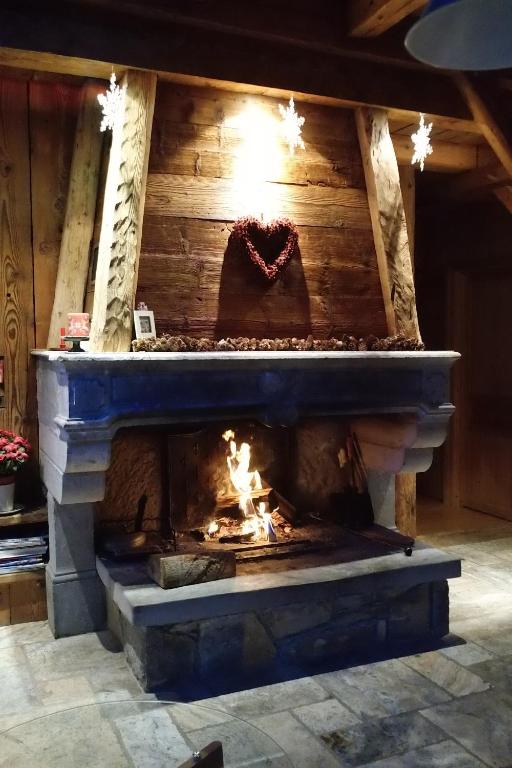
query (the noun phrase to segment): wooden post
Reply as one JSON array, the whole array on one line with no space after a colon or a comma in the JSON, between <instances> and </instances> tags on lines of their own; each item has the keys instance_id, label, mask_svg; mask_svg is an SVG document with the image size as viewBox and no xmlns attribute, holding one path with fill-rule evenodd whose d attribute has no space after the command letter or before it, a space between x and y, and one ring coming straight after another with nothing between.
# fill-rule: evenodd
<instances>
[{"instance_id":1,"label":"wooden post","mask_svg":"<svg viewBox=\"0 0 512 768\"><path fill-rule=\"evenodd\" d=\"M412 240L414 228L411 220L407 228L399 170L389 130L387 115L383 110L357 109L356 121L364 168L374 238L389 333L399 332L410 337L421 339L417 316L412 263ZM416 476L406 473L397 476L395 490L395 513L397 526L404 534L414 536L416 532ZM412 195L408 194L410 205L412 211Z\"/></svg>"},{"instance_id":2,"label":"wooden post","mask_svg":"<svg viewBox=\"0 0 512 768\"><path fill-rule=\"evenodd\" d=\"M157 77L155 73L129 70L122 79L121 86L124 90L123 113L118 119L113 131L106 185L95 284L95 292L92 319L90 350L96 352L129 350L132 336L132 315L136 292L150 142L155 98Z\"/></svg>"},{"instance_id":3,"label":"wooden post","mask_svg":"<svg viewBox=\"0 0 512 768\"><path fill-rule=\"evenodd\" d=\"M89 260L89 254L95 215L98 186L99 169L101 158L102 135L99 130L100 112L97 95L100 90L97 84L87 83L82 88L80 108L77 124L64 223L53 307L47 344L48 348L59 344L60 328L67 326L67 312L81 312L83 307Z\"/></svg>"}]
</instances>

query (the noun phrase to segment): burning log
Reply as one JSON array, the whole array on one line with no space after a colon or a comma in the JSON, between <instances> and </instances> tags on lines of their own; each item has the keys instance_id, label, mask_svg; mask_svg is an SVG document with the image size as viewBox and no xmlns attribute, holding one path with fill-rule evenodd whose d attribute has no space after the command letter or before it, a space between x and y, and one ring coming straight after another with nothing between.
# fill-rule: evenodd
<instances>
[{"instance_id":1,"label":"burning log","mask_svg":"<svg viewBox=\"0 0 512 768\"><path fill-rule=\"evenodd\" d=\"M254 541L255 535L255 531L248 533L243 533L227 535L222 536L218 539L219 543L226 544L235 544L248 543Z\"/></svg>"},{"instance_id":2,"label":"burning log","mask_svg":"<svg viewBox=\"0 0 512 768\"><path fill-rule=\"evenodd\" d=\"M231 577L236 574L236 562L234 553L228 551L208 550L210 551L198 554L186 554L154 555L148 559L148 572L152 579L164 589L197 584Z\"/></svg>"}]
</instances>

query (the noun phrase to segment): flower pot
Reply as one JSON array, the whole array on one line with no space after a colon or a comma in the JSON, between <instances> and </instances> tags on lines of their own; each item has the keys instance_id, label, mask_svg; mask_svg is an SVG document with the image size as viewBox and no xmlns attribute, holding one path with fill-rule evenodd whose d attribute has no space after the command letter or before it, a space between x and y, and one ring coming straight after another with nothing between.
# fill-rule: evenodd
<instances>
[{"instance_id":1,"label":"flower pot","mask_svg":"<svg viewBox=\"0 0 512 768\"><path fill-rule=\"evenodd\" d=\"M0 476L0 514L8 514L12 513L14 506L14 497L15 479L14 474L10 476Z\"/></svg>"}]
</instances>

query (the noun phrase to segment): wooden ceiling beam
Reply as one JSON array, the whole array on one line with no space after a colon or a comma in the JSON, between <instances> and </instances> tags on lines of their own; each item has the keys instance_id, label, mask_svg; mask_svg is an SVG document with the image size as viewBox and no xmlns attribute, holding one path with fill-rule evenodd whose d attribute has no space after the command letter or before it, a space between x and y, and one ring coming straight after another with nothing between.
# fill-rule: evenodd
<instances>
[{"instance_id":1,"label":"wooden ceiling beam","mask_svg":"<svg viewBox=\"0 0 512 768\"><path fill-rule=\"evenodd\" d=\"M122 31L91 14L76 18L70 13L56 18L46 11L29 17L21 11L1 9L0 26L5 49L0 49L0 65L24 66L30 69L53 68L86 76L109 77L112 65L121 73L125 68L155 70L161 77L172 81L224 87L230 83L241 90L277 95L293 93L310 101L348 107L371 106L388 110L390 118L414 122L421 110L439 126L457 130L476 130L471 114L450 77L424 69L408 70L395 65L351 58L266 40L247 38L225 32L173 24L131 23L123 18ZM44 54L32 53L43 48Z\"/></svg>"},{"instance_id":2,"label":"wooden ceiling beam","mask_svg":"<svg viewBox=\"0 0 512 768\"><path fill-rule=\"evenodd\" d=\"M352 36L359 37L376 37L397 24L408 15L420 9L426 4L427 0L351 0L349 4L349 31Z\"/></svg>"}]
</instances>

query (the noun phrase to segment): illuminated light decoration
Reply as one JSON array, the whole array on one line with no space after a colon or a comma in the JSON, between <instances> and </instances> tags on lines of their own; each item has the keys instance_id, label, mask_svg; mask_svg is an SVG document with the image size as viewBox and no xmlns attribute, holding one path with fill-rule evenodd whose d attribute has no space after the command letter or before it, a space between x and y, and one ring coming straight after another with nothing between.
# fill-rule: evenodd
<instances>
[{"instance_id":1,"label":"illuminated light decoration","mask_svg":"<svg viewBox=\"0 0 512 768\"><path fill-rule=\"evenodd\" d=\"M283 152L280 140L279 119L257 103L250 103L243 112L224 121L223 128L234 132L233 137L237 144L234 154L232 197L233 207L238 217L253 216L263 221L270 221L280 215L279 185L269 183L281 177L283 169Z\"/></svg>"},{"instance_id":2,"label":"illuminated light decoration","mask_svg":"<svg viewBox=\"0 0 512 768\"><path fill-rule=\"evenodd\" d=\"M412 165L419 164L422 172L424 169L424 163L427 157L433 153L433 149L430 140L430 135L433 125L433 123L425 124L423 112L420 116L419 126L417 132L412 134L411 138L414 148L414 153L411 162Z\"/></svg>"},{"instance_id":3,"label":"illuminated light decoration","mask_svg":"<svg viewBox=\"0 0 512 768\"><path fill-rule=\"evenodd\" d=\"M100 126L100 131L113 130L117 120L122 111L126 86L120 87L116 82L116 74L112 72L109 89L103 93L98 95L97 97L102 109L102 120Z\"/></svg>"},{"instance_id":4,"label":"illuminated light decoration","mask_svg":"<svg viewBox=\"0 0 512 768\"><path fill-rule=\"evenodd\" d=\"M295 109L294 100L292 95L286 108L279 104L279 110L282 120L281 131L286 142L288 144L290 155L294 156L296 148L305 149L304 142L302 138L302 127L305 122L305 118L297 113Z\"/></svg>"}]
</instances>

